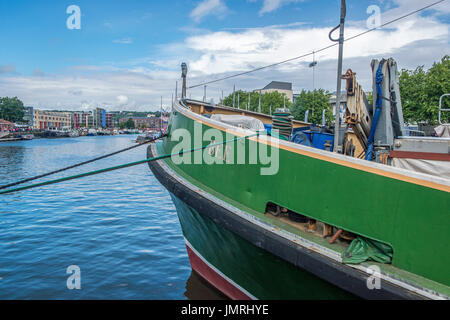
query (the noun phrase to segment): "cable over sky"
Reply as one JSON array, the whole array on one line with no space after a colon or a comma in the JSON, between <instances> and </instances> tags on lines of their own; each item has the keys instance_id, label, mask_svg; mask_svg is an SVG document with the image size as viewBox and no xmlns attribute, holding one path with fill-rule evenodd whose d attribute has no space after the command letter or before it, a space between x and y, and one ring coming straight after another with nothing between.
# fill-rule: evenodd
<instances>
[{"instance_id":1,"label":"cable over sky","mask_svg":"<svg viewBox=\"0 0 450 320\"><path fill-rule=\"evenodd\" d=\"M207 81L194 85L187 87L187 89L191 89L222 81L241 76L280 65L310 56L326 50L339 45L340 43L337 42L313 51L291 58L271 64L256 68L246 71L223 77L218 79ZM447 0L440 0L418 9L396 18L380 25L380 26L372 28L348 38L344 39L344 42L350 41L371 32L382 28L393 23L408 17L425 10Z\"/></svg>"}]
</instances>

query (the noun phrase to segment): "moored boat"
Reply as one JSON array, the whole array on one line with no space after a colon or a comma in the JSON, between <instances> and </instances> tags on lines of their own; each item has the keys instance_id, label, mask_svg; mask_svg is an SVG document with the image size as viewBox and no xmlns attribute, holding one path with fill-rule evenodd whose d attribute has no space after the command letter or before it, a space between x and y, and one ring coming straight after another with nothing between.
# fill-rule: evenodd
<instances>
[{"instance_id":1,"label":"moored boat","mask_svg":"<svg viewBox=\"0 0 450 320\"><path fill-rule=\"evenodd\" d=\"M79 137L80 135L79 131L75 129L73 131L72 129L69 133L69 137L76 138L74 137Z\"/></svg>"},{"instance_id":2,"label":"moored boat","mask_svg":"<svg viewBox=\"0 0 450 320\"><path fill-rule=\"evenodd\" d=\"M22 134L24 135L20 135L17 137L23 140L32 140L34 139L34 135L32 134Z\"/></svg>"},{"instance_id":3,"label":"moored boat","mask_svg":"<svg viewBox=\"0 0 450 320\"><path fill-rule=\"evenodd\" d=\"M175 153L171 158L148 163L157 179L169 190L177 210L192 268L228 296L235 299L318 299L360 297L370 299L448 299L450 295L450 277L448 271L450 251L446 248L450 231L448 223L450 202L450 181L441 174L449 171L448 139L423 139L419 144L421 149L411 155L401 149L415 144L402 135L401 103L397 94L397 101L377 100L377 108L383 104L384 112L393 116L393 121L381 120L382 125L376 128L375 109L364 121L381 139L392 140L391 144L374 145L362 122L349 115L348 123L352 124L353 142L359 141L359 147L374 154L366 160L330 151L331 139L326 136L320 147L292 140L293 134L286 138L260 129L273 125L273 116L186 99L176 100L170 119L166 139L148 147L148 158ZM377 88L381 96L381 90L395 90L396 65L390 59L372 63L374 73L381 69L386 78ZM433 176L425 167L407 171L397 160L419 160L417 153L427 161L437 161ZM376 253L358 261L358 245ZM308 124L292 120L292 132L302 132ZM352 82L349 91L358 88L357 82ZM433 144L434 153L429 151L427 141ZM348 111L354 106L350 100ZM366 108L362 103L357 108ZM440 145L445 151L439 152Z\"/></svg>"},{"instance_id":4,"label":"moored boat","mask_svg":"<svg viewBox=\"0 0 450 320\"><path fill-rule=\"evenodd\" d=\"M88 129L88 131L86 135L87 136L97 136L97 130L93 129Z\"/></svg>"}]
</instances>

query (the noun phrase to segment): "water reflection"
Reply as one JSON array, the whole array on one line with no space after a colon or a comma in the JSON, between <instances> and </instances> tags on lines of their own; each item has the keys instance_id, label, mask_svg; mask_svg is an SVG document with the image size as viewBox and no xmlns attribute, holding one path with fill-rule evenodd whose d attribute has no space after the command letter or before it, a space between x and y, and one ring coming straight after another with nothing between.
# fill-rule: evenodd
<instances>
[{"instance_id":1,"label":"water reflection","mask_svg":"<svg viewBox=\"0 0 450 320\"><path fill-rule=\"evenodd\" d=\"M25 157L26 147L18 145L0 145L0 178L1 184L6 183L5 179L12 174L17 174L22 170L23 166L24 159Z\"/></svg>"},{"instance_id":2,"label":"water reflection","mask_svg":"<svg viewBox=\"0 0 450 320\"><path fill-rule=\"evenodd\" d=\"M0 196L0 299L185 299L186 283L191 271L184 241L175 208L168 193L151 173L147 165L141 165L103 174ZM9 143L0 143L0 184L12 182L81 162L106 153L134 145L136 137L123 135L52 139L39 139ZM36 181L47 180L145 159L146 148L137 148L130 151ZM81 290L68 290L66 268L71 265L78 265L81 270Z\"/></svg>"},{"instance_id":3,"label":"water reflection","mask_svg":"<svg viewBox=\"0 0 450 320\"><path fill-rule=\"evenodd\" d=\"M192 270L191 274L186 283L186 292L183 294L190 300L227 300L228 298L218 290L210 284L194 271Z\"/></svg>"}]
</instances>

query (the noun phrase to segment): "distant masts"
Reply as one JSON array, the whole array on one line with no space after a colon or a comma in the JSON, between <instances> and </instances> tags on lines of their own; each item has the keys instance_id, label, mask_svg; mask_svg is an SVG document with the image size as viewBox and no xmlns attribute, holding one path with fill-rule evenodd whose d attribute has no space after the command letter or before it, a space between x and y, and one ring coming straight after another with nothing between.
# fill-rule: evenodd
<instances>
[{"instance_id":1,"label":"distant masts","mask_svg":"<svg viewBox=\"0 0 450 320\"><path fill-rule=\"evenodd\" d=\"M309 67L313 69L313 98L312 113L314 116L315 100L315 67L317 64L317 62L315 60L315 53L313 50L313 62L309 64Z\"/></svg>"},{"instance_id":2,"label":"distant masts","mask_svg":"<svg viewBox=\"0 0 450 320\"><path fill-rule=\"evenodd\" d=\"M240 109L240 99L239 90L238 93L237 97L238 103L238 109Z\"/></svg>"},{"instance_id":3,"label":"distant masts","mask_svg":"<svg viewBox=\"0 0 450 320\"><path fill-rule=\"evenodd\" d=\"M235 108L235 84L233 87L233 96L232 107Z\"/></svg>"},{"instance_id":4,"label":"distant masts","mask_svg":"<svg viewBox=\"0 0 450 320\"><path fill-rule=\"evenodd\" d=\"M258 112L261 113L261 90L259 90L258 105Z\"/></svg>"},{"instance_id":5,"label":"distant masts","mask_svg":"<svg viewBox=\"0 0 450 320\"><path fill-rule=\"evenodd\" d=\"M163 101L162 103L163 99L163 96L161 96L161 100L160 113L160 132L162 132L163 126Z\"/></svg>"}]
</instances>

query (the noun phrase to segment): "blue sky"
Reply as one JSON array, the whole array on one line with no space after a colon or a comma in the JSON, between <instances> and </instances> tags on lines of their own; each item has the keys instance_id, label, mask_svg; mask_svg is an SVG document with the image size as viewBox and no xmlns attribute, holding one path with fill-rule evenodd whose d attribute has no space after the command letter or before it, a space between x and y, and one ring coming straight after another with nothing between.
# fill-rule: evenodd
<instances>
[{"instance_id":1,"label":"blue sky","mask_svg":"<svg viewBox=\"0 0 450 320\"><path fill-rule=\"evenodd\" d=\"M317 49L327 44L327 32L338 23L340 1L336 0L246 0L147 1L137 0L124 1L104 0L40 1L0 0L0 39L2 46L0 53L0 96L18 95L26 104L44 108L89 109L99 105L111 109L133 109L140 110L155 109L162 94L167 105L179 75L179 65L183 60L189 63L191 82L197 82L277 61ZM415 16L347 46L344 52L349 65L361 67L362 81L370 85L368 68L371 58L387 55L395 57L400 66L412 68L420 64L429 65L450 51L448 41L450 3L446 1L433 9ZM229 91L234 84L243 89L256 89L271 80L292 81L295 89L312 89L309 75L299 76L307 70L301 61L240 79L218 84L209 88L210 96L217 99L219 90ZM347 0L347 36L366 30L367 8L371 5L379 5L383 22L435 1L400 0L368 1ZM329 80L335 70L335 51L331 50L317 57L319 61L317 86L332 90L333 82ZM77 4L81 11L81 30L68 30L66 7ZM412 58L410 52L414 47L418 54ZM195 98L199 94L198 90L191 93ZM423 49L425 43L432 53Z\"/></svg>"}]
</instances>

